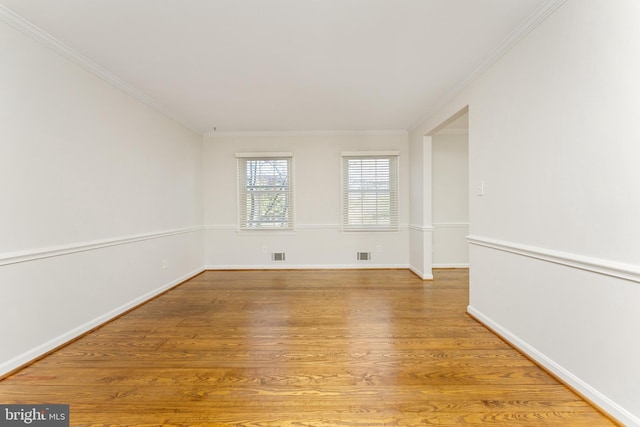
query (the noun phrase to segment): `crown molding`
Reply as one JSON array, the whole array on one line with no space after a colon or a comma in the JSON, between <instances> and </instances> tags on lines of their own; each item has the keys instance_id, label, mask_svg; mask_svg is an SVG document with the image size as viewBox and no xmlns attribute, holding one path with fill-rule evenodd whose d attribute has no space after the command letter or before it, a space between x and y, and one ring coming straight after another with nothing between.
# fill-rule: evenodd
<instances>
[{"instance_id":1,"label":"crown molding","mask_svg":"<svg viewBox=\"0 0 640 427\"><path fill-rule=\"evenodd\" d=\"M547 0L538 8L518 27L507 36L481 63L469 76L451 89L436 106L406 130L341 130L319 131L240 131L222 132L208 131L204 132L176 115L154 99L68 46L43 30L27 21L0 3L0 20L71 61L146 105L158 111L196 133L209 137L236 137L295 136L364 136L387 135L404 136L415 129L452 99L474 80L483 73L567 0Z\"/></svg>"},{"instance_id":2,"label":"crown molding","mask_svg":"<svg viewBox=\"0 0 640 427\"><path fill-rule=\"evenodd\" d=\"M484 59L475 70L451 89L434 108L432 108L419 120L415 122L409 127L408 131L411 132L415 130L425 121L442 108L473 81L486 71L517 44L521 40L536 28L549 16L567 0L546 0L528 16L526 20L505 37Z\"/></svg>"},{"instance_id":3,"label":"crown molding","mask_svg":"<svg viewBox=\"0 0 640 427\"><path fill-rule=\"evenodd\" d=\"M187 128L199 134L202 134L195 126L191 125L168 110L164 106L154 99L81 54L43 30L29 22L0 3L0 21L4 22L13 28L21 32L35 41L50 49L79 66L92 73L106 82L115 87L146 105L158 111Z\"/></svg>"},{"instance_id":4,"label":"crown molding","mask_svg":"<svg viewBox=\"0 0 640 427\"><path fill-rule=\"evenodd\" d=\"M274 131L229 131L227 132L213 131L204 132L204 136L209 137L269 137L273 136L278 137L305 137L310 136L314 137L341 136L408 136L408 130L392 129L390 130L312 130L308 131L302 130Z\"/></svg>"}]
</instances>

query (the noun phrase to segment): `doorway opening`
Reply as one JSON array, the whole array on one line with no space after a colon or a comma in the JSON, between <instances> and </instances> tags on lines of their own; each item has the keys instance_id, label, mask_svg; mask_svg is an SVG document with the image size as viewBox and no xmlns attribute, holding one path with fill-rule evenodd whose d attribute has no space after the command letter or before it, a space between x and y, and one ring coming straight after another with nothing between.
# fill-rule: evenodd
<instances>
[{"instance_id":1,"label":"doorway opening","mask_svg":"<svg viewBox=\"0 0 640 427\"><path fill-rule=\"evenodd\" d=\"M467 107L454 115L431 133L432 141L432 205L432 224L433 228L432 247L432 268L469 268L469 252L466 237L469 233L469 130L468 121L469 115Z\"/></svg>"}]
</instances>

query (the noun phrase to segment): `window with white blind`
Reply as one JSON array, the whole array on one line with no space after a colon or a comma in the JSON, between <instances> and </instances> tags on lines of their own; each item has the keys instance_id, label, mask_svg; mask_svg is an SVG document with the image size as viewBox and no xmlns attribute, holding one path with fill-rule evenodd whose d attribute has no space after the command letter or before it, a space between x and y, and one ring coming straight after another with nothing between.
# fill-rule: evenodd
<instances>
[{"instance_id":1,"label":"window with white blind","mask_svg":"<svg viewBox=\"0 0 640 427\"><path fill-rule=\"evenodd\" d=\"M398 152L385 152L381 153L342 153L343 169L343 227L344 231L396 230L398 226Z\"/></svg>"},{"instance_id":2,"label":"window with white blind","mask_svg":"<svg viewBox=\"0 0 640 427\"><path fill-rule=\"evenodd\" d=\"M236 154L238 171L238 197L239 229L244 230L288 230L293 229L293 197L292 174L292 153L240 153Z\"/></svg>"}]
</instances>

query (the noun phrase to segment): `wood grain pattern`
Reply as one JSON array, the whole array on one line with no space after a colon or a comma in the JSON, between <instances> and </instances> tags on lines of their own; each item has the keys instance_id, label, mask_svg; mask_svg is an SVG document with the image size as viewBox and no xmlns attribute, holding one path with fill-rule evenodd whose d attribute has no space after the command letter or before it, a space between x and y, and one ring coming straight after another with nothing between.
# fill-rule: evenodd
<instances>
[{"instance_id":1,"label":"wood grain pattern","mask_svg":"<svg viewBox=\"0 0 640 427\"><path fill-rule=\"evenodd\" d=\"M222 425L245 426L392 426L452 425L607 426L614 423L465 314L468 290L467 270L436 270L434 282L424 282L405 270L351 270L343 271L208 271L0 382L0 403L70 403L72 426L201 426Z\"/></svg>"}]
</instances>

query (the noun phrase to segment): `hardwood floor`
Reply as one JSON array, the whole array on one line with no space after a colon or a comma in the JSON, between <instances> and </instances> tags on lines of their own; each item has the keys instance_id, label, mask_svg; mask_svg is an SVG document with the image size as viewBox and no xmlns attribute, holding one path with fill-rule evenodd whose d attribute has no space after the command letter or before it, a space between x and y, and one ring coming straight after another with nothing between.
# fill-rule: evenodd
<instances>
[{"instance_id":1,"label":"hardwood floor","mask_svg":"<svg viewBox=\"0 0 640 427\"><path fill-rule=\"evenodd\" d=\"M612 422L467 315L468 274L466 270L436 270L434 282L424 282L405 270L307 271L208 271L0 382L0 403L70 403L71 425L151 425L318 426L462 425L466 424L562 426L608 426Z\"/></svg>"}]
</instances>

